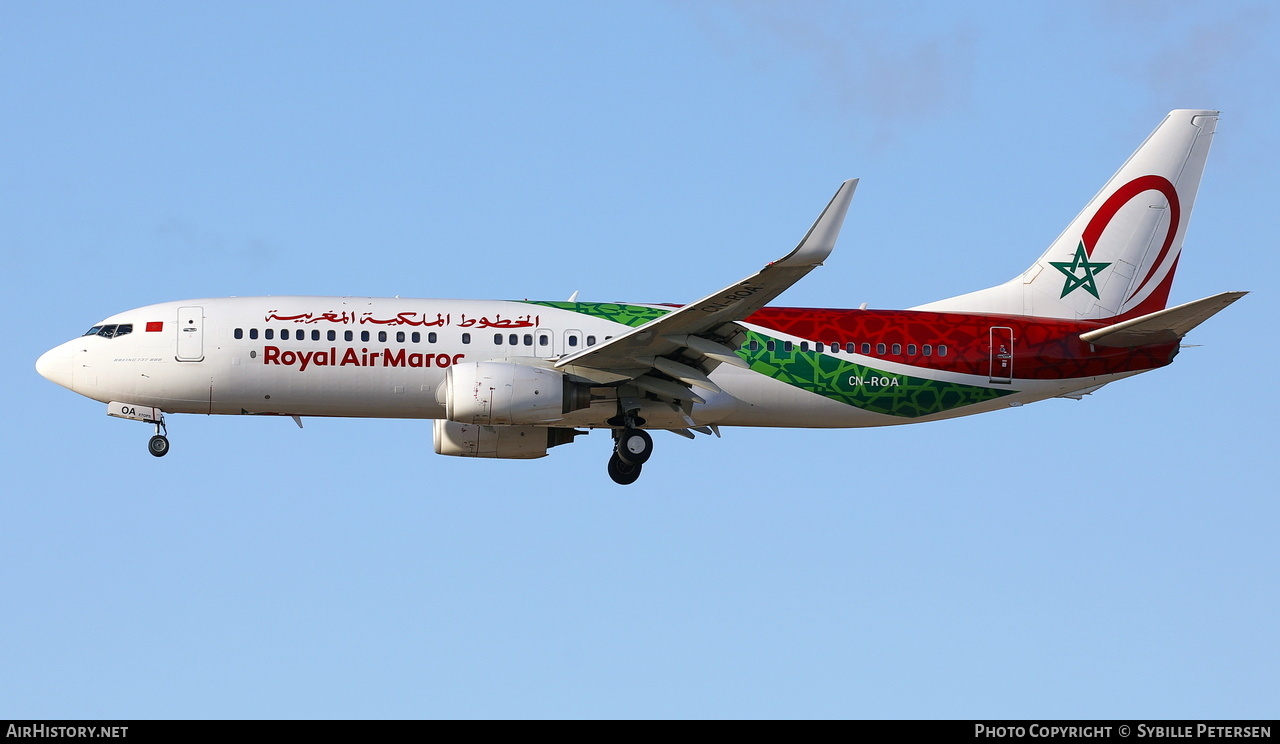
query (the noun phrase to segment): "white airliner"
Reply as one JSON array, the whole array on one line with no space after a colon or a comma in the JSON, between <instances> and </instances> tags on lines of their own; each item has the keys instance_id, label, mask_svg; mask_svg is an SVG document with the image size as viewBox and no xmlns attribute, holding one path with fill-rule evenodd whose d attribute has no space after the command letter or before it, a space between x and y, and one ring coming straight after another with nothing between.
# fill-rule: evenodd
<instances>
[{"instance_id":1,"label":"white airliner","mask_svg":"<svg viewBox=\"0 0 1280 744\"><path fill-rule=\"evenodd\" d=\"M1165 309L1189 218L1217 120L1215 110L1174 110L1029 269L1004 284L907 310L786 308L765 306L826 259L833 249L857 182L845 181L796 249L747 278L685 306L564 301L555 302L287 296L200 299L151 305L110 316L38 358L36 369L51 381L107 405L108 415L155 424L149 451L159 457L169 452L165 413L291 416L373 417L434 419L434 447L437 454L489 458L537 458L593 428L609 428L615 441L607 470L617 484L633 483L652 452L651 429L667 430L691 438L730 426L841 428L925 422L991 411L1054 397L1079 398L1110 382L1170 364L1187 332L1246 293L1230 292Z\"/></svg>"}]
</instances>

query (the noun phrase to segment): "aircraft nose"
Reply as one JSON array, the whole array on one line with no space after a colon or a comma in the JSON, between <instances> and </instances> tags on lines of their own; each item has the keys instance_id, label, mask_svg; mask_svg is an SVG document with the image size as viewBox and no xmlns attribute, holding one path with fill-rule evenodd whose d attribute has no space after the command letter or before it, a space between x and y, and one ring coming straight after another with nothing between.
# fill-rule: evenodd
<instances>
[{"instance_id":1,"label":"aircraft nose","mask_svg":"<svg viewBox=\"0 0 1280 744\"><path fill-rule=\"evenodd\" d=\"M73 361L72 343L66 343L52 349L40 356L36 362L36 370L40 375L53 382L69 389L73 389L72 379Z\"/></svg>"}]
</instances>

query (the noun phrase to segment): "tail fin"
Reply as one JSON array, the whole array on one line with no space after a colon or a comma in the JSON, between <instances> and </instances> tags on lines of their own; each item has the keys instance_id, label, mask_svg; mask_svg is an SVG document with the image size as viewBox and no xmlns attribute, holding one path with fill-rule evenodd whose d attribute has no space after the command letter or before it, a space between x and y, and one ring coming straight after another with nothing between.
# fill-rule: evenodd
<instances>
[{"instance_id":1,"label":"tail fin","mask_svg":"<svg viewBox=\"0 0 1280 744\"><path fill-rule=\"evenodd\" d=\"M982 312L1076 319L1128 319L1165 308L1181 250L1184 236L1218 117L1218 111L1181 109L1170 112L1165 119L1031 267L1020 276L1001 285L914 308L924 310Z\"/></svg>"}]
</instances>

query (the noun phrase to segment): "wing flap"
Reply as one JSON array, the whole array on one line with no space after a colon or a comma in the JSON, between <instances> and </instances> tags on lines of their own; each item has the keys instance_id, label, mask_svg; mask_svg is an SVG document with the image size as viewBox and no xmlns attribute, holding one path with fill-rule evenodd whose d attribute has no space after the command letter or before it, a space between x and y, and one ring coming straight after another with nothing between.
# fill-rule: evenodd
<instances>
[{"instance_id":1,"label":"wing flap","mask_svg":"<svg viewBox=\"0 0 1280 744\"><path fill-rule=\"evenodd\" d=\"M631 383L643 390L674 400L690 400L701 405L706 402L704 398L691 391L691 389L677 383L657 378L647 374L636 377Z\"/></svg>"}]
</instances>

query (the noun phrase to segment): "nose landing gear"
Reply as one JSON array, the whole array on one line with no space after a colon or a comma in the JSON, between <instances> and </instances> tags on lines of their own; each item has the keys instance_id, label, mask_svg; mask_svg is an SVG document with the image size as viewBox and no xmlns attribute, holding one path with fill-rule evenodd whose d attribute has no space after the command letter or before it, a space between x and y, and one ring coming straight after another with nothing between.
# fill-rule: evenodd
<instances>
[{"instance_id":1,"label":"nose landing gear","mask_svg":"<svg viewBox=\"0 0 1280 744\"><path fill-rule=\"evenodd\" d=\"M154 456L161 457L167 454L169 450L169 443L166 436L160 435L155 435L148 441L148 451Z\"/></svg>"},{"instance_id":2,"label":"nose landing gear","mask_svg":"<svg viewBox=\"0 0 1280 744\"><path fill-rule=\"evenodd\" d=\"M169 447L163 412L158 408L116 401L108 402L107 412L109 416L155 424L155 433L148 443L148 450L154 457L162 457L168 453Z\"/></svg>"},{"instance_id":3,"label":"nose landing gear","mask_svg":"<svg viewBox=\"0 0 1280 744\"><path fill-rule=\"evenodd\" d=\"M167 431L162 419L155 422L155 435L151 437L148 443L148 450L154 457L163 457L169 452L170 446L167 437ZM160 433L163 429L164 434Z\"/></svg>"}]
</instances>

